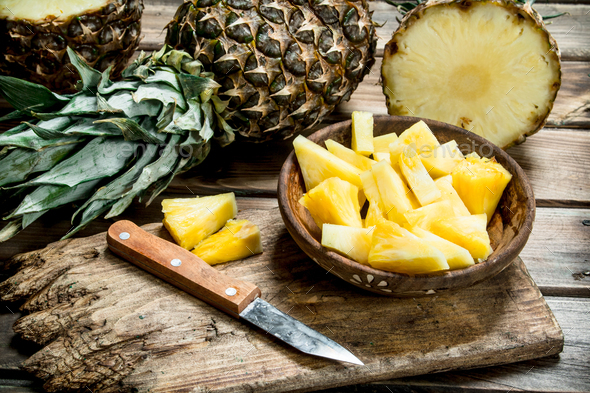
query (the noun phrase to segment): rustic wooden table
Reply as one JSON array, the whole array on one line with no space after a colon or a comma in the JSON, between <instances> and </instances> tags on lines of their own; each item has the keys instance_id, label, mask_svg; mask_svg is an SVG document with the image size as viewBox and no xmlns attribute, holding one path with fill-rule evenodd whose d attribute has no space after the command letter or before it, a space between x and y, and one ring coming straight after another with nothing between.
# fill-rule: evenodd
<instances>
[{"instance_id":1,"label":"rustic wooden table","mask_svg":"<svg viewBox=\"0 0 590 393\"><path fill-rule=\"evenodd\" d=\"M590 0L535 3L535 7L542 14L569 13L548 25L562 52L563 79L561 89L546 127L523 144L508 151L524 169L533 185L537 204L537 218L529 241L521 257L555 315L565 335L565 349L559 356L501 366L407 378L335 389L331 391L412 392L473 392L477 391L496 392L524 391L547 392L586 392L590 389L590 240ZM123 215L141 225L161 219L159 208L161 198L191 194L212 194L233 190L239 197L239 208L269 209L277 206L276 193L278 173L283 162L291 149L291 141L285 141L272 145L232 145L219 154L214 154L200 167L174 180L166 192L148 208L134 206ZM41 384L19 369L19 364L40 348L18 338L10 328L20 315L13 305L2 304L0 310L0 392L42 392ZM47 243L58 240L69 228L70 208L49 213L15 238L0 246L0 262L18 253L45 247ZM343 104L324 124L348 118L353 110L365 110L380 114L386 114L385 99L378 84L381 61L379 57L372 71L347 103ZM181 0L146 0L143 27L144 38L139 49L150 51L159 48L164 39L163 28L172 17ZM395 8L381 1L373 1L374 18L378 23L388 22L379 29L378 57L382 55L383 47L397 26ZM112 221L100 219L78 235L82 237L105 231ZM10 109L3 101L0 112L5 113ZM0 276L0 282L8 276Z\"/></svg>"}]
</instances>

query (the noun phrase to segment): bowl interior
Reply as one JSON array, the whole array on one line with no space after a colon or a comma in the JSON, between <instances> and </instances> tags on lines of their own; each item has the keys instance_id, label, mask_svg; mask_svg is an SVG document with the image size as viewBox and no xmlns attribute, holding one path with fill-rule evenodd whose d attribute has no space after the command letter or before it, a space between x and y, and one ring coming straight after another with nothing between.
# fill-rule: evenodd
<instances>
[{"instance_id":1,"label":"bowl interior","mask_svg":"<svg viewBox=\"0 0 590 393\"><path fill-rule=\"evenodd\" d=\"M478 136L460 128L441 122L411 117L385 116L375 116L374 127L374 135L378 136L394 132L398 135L419 120L425 120L441 144L455 139L464 155L474 151L481 156L493 157L514 176L505 190L497 209L488 226L488 231L494 252L485 261L464 269L445 272L412 276L413 282L422 280L424 285L434 287L438 285L449 286L447 279L451 276L456 278L458 283L471 281L460 279L473 274L488 278L505 268L518 254L524 246L532 228L535 207L533 192L523 171L517 163L501 149ZM283 216L290 231L298 244L307 243L308 247L301 247L309 254L320 252L332 260L334 264L345 264L362 273L373 274L377 273L390 278L398 278L406 275L378 270L358 263L326 249L321 246L321 232L306 209L297 202L305 192L304 181L294 153L291 153L282 169L279 185L279 199L283 210ZM349 147L351 143L351 120L331 125L311 135L309 139L324 147L328 138ZM309 255L318 262L316 255Z\"/></svg>"}]
</instances>

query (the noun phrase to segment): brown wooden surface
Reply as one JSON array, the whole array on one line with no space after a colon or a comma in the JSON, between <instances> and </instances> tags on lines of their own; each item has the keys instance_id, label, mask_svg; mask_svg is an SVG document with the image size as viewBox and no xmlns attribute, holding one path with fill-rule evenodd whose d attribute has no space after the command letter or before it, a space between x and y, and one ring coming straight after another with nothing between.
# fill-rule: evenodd
<instances>
[{"instance_id":1,"label":"brown wooden surface","mask_svg":"<svg viewBox=\"0 0 590 393\"><path fill-rule=\"evenodd\" d=\"M590 142L588 131L590 124L590 27L590 0L562 0L534 4L542 14L566 11L571 15L554 20L548 28L554 35L563 53L563 82L547 127L523 144L507 151L523 167L533 186L537 202L537 216L531 236L521 255L533 278L539 285L564 332L565 348L561 356L481 369L407 378L337 389L329 393L362 391L381 392L505 392L522 390L542 392L590 392L590 335L587 327L590 322L590 275L583 274L590 271L590 187ZM209 158L203 166L175 180L163 197L198 194L212 194L233 189L239 196L238 205L241 209L252 208L264 209L276 207L276 184L280 166L290 151L290 140L272 145L234 145ZM11 327L19 313L14 306L0 303L0 389L1 393L41 391L40 383L31 381L27 373L16 370L19 364L40 348L13 334ZM68 220L74 210L65 208L46 215L10 242L0 245L0 261L17 253L35 250L55 241L72 227ZM378 81L380 58L378 63L347 104L342 105L324 124L347 119L352 110L367 109L375 113L385 113L384 99ZM164 39L163 29L181 0L145 0L146 6L143 22L143 49L157 49ZM122 216L142 225L161 219L160 198L147 208L135 205ZM381 48L396 24L397 12L383 3L371 2L371 8L376 9L375 20L389 20L388 24L379 29ZM100 219L78 236L86 236L105 231L113 221ZM0 113L6 113L10 107L0 99ZM5 273L0 275L0 280L10 277ZM13 123L0 125L4 129Z\"/></svg>"},{"instance_id":2,"label":"brown wooden surface","mask_svg":"<svg viewBox=\"0 0 590 393\"><path fill-rule=\"evenodd\" d=\"M14 327L18 335L45 346L24 362L24 369L47 381L44 387L50 390L85 389L107 391L127 390L132 387L142 391L179 391L199 387L204 391L233 392L277 392L306 391L438 371L494 365L552 355L561 352L563 343L562 331L520 259L494 278L458 292L427 298L384 298L355 288L320 269L302 253L287 232L276 210L247 210L238 215L259 224L265 253L237 262L215 267L228 276L258 283L267 301L317 330L345 345L365 362L365 366L353 366L303 354L236 320L113 255L108 249L104 232L92 237L50 244L46 249L19 256L11 262L20 271L0 286L2 301L25 300L21 309L30 313L17 321ZM167 235L161 224L150 224L144 228L153 233Z\"/></svg>"}]
</instances>

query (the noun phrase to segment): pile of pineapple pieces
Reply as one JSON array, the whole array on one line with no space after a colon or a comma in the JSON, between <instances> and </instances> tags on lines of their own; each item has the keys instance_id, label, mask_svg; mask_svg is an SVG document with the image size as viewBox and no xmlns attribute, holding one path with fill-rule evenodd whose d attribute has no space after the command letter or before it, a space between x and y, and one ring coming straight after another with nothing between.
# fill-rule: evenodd
<instances>
[{"instance_id":1,"label":"pile of pineapple pieces","mask_svg":"<svg viewBox=\"0 0 590 393\"><path fill-rule=\"evenodd\" d=\"M377 269L408 274L422 274L464 268L485 260L492 252L490 241L486 228L511 177L510 173L493 159L483 158L475 153L464 156L454 140L441 145L425 123L420 121L399 135L392 133L377 137L373 137L373 115L366 112L352 112L352 150L330 139L325 142L327 150L299 135L293 143L307 192L298 202L307 209L322 232L322 246ZM364 220L360 212L366 200L369 204Z\"/></svg>"},{"instance_id":2,"label":"pile of pineapple pieces","mask_svg":"<svg viewBox=\"0 0 590 393\"><path fill-rule=\"evenodd\" d=\"M163 223L179 246L191 251L210 265L242 259L263 252L259 227L246 220L234 220L238 211L234 193L227 193L213 196L189 198L166 199L162 201L164 217Z\"/></svg>"}]
</instances>

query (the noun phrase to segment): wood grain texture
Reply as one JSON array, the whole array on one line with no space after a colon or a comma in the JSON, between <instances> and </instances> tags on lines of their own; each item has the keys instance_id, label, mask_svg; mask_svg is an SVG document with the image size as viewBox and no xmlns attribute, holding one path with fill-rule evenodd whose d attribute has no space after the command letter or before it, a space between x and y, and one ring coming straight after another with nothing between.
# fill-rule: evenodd
<instances>
[{"instance_id":1,"label":"wood grain texture","mask_svg":"<svg viewBox=\"0 0 590 393\"><path fill-rule=\"evenodd\" d=\"M348 346L368 367L351 366L305 355L234 319L106 252L105 234L51 244L47 249L17 257L12 264L21 265L20 272L0 286L3 301L26 300L21 309L30 313L16 322L16 333L46 346L25 362L25 369L44 379L47 390L86 389L108 391L128 391L135 387L141 391L161 391L270 392L305 391L446 370L500 364L555 354L562 350L563 336L553 316L520 259L493 279L455 293L426 299L405 299L385 298L361 291L328 274L304 256L285 230L277 210L241 212L241 216L257 223L261 229L265 251L262 255L218 267L225 274L257 283L267 301L313 328ZM150 224L145 229L158 234L167 235L160 224Z\"/></svg>"}]
</instances>

